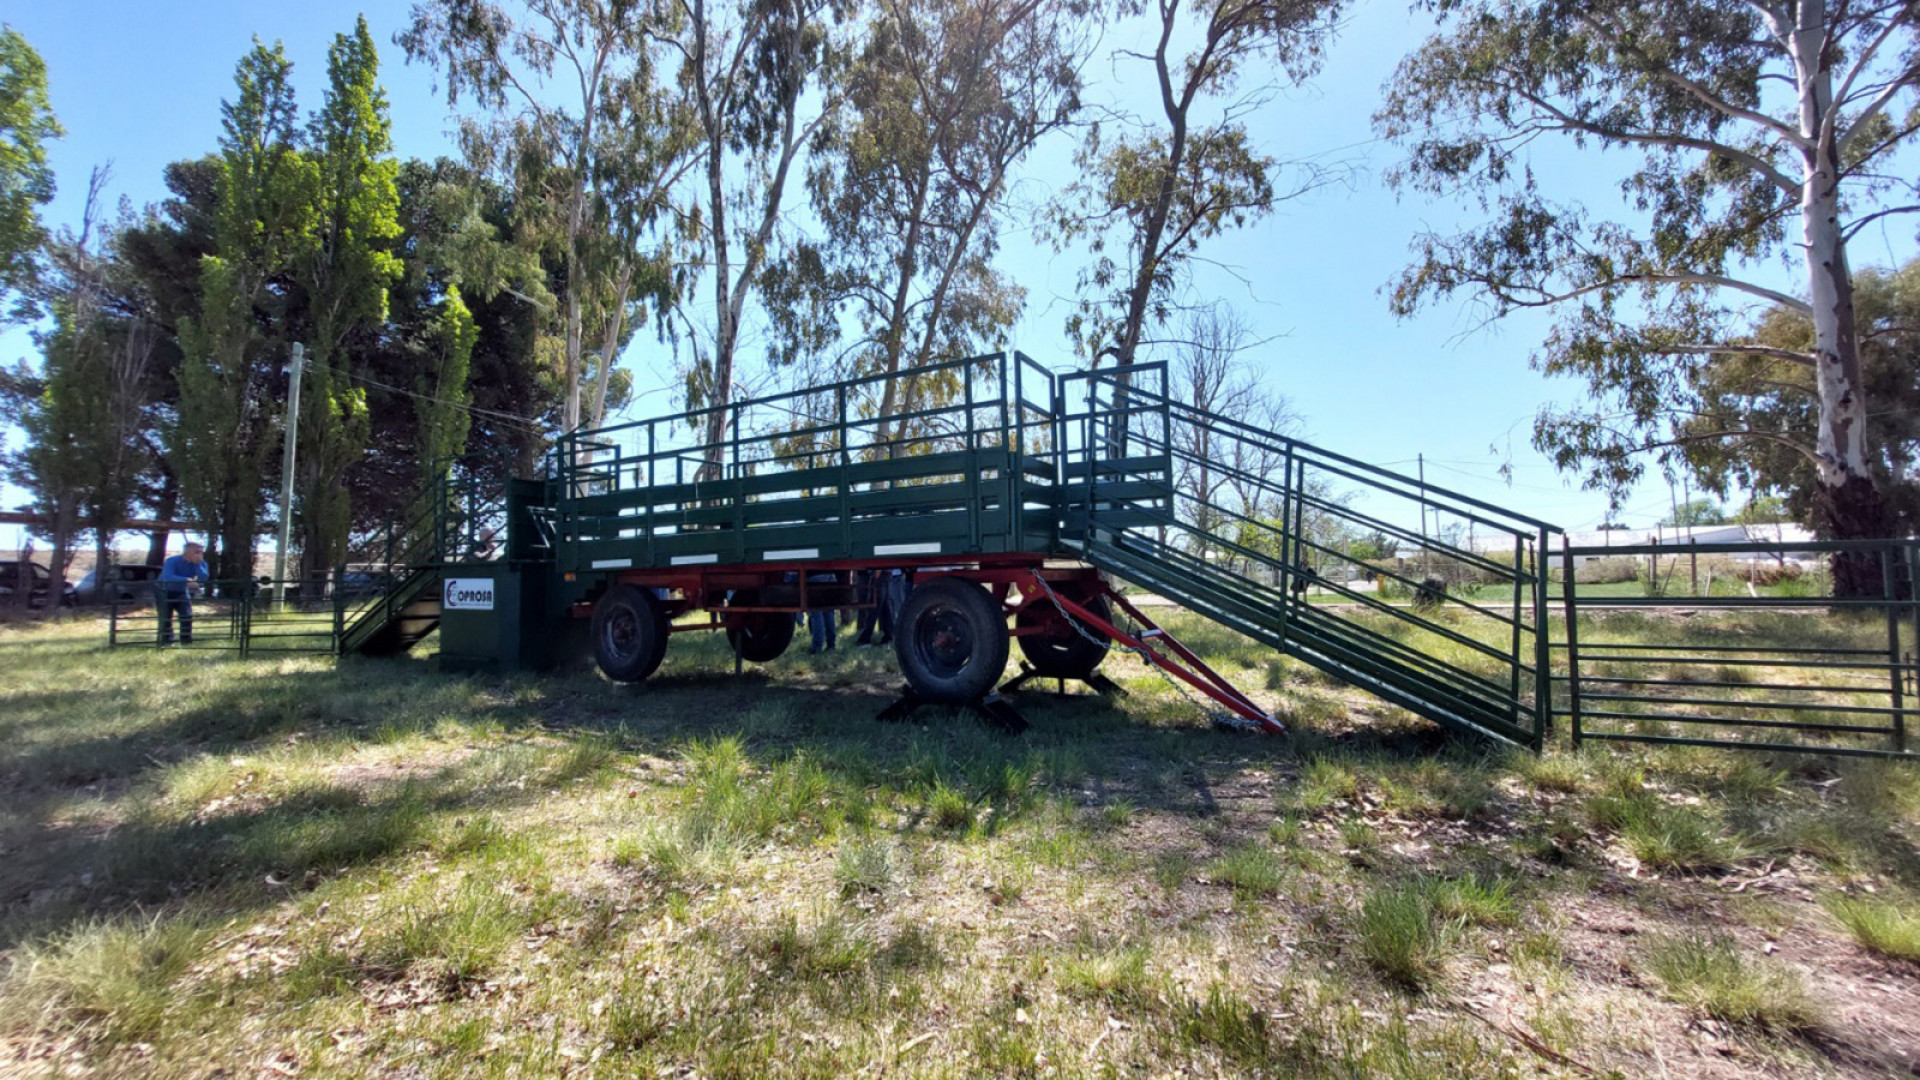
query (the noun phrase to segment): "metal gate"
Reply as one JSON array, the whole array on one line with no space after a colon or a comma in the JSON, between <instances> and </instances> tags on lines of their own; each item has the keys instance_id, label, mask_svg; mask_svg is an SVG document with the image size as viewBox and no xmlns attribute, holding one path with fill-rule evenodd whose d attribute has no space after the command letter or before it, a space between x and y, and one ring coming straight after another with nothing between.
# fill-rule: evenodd
<instances>
[{"instance_id":1,"label":"metal gate","mask_svg":"<svg viewBox=\"0 0 1920 1080\"><path fill-rule=\"evenodd\" d=\"M1893 540L1850 542L1641 544L1621 547L1563 546L1557 570L1565 615L1558 628L1556 680L1575 746L1587 740L1722 747L1859 756L1910 756L1907 730L1916 695L1916 643L1920 641L1920 607L1912 596L1920 543ZM1838 597L1832 588L1834 560L1851 560L1857 578L1879 581L1870 595Z\"/></svg>"}]
</instances>

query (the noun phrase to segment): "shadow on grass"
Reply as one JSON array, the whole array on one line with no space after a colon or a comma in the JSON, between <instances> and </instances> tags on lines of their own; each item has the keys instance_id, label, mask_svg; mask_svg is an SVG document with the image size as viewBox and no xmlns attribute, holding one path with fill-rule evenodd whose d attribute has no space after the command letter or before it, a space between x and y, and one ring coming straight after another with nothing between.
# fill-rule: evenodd
<instances>
[{"instance_id":1,"label":"shadow on grass","mask_svg":"<svg viewBox=\"0 0 1920 1080\"><path fill-rule=\"evenodd\" d=\"M179 707L141 715L127 686L142 686L143 664L126 663L96 691L38 691L9 699L15 735L1 759L0 947L101 914L201 897L241 909L270 903L308 880L418 850L448 812L507 810L545 797L550 784L493 785L454 766L371 788L319 784L219 807L160 807L166 770L202 758L223 759L298 742L353 748L420 736L484 746L501 735L542 735L581 748L597 743L627 754L682 759L701 744L736 736L749 769L766 774L803 760L839 790L877 793L906 808L950 806L951 817L986 821L988 832L1031 811L1041 790L1077 805L1126 804L1137 810L1196 817L1216 815L1226 794L1266 789L1242 783L1247 773L1296 777L1303 757L1334 757L1360 768L1441 756L1486 764L1486 748L1464 746L1425 723L1295 734L1291 741L1207 730L1200 714L1154 699L1028 693L1016 699L1033 727L1009 738L956 710L925 709L903 724L876 723L899 681L888 651L873 650L814 660L795 654L735 677L724 643L678 640L664 670L647 684L623 687L580 672L505 677L444 675L421 660L355 661L291 672L235 660L209 660L223 676L181 689ZM1920 860L1891 819L1869 823L1907 879L1920 884ZM77 796L101 802L112 827L75 825L66 816ZM177 679L210 669L155 659L153 679ZM90 724L69 726L61 718L82 703L92 708ZM910 809L911 828L938 828Z\"/></svg>"},{"instance_id":2,"label":"shadow on grass","mask_svg":"<svg viewBox=\"0 0 1920 1080\"><path fill-rule=\"evenodd\" d=\"M1018 817L1038 789L1192 815L1217 812L1215 789L1239 772L1294 759L1284 742L1151 723L1100 697L1030 694L1020 701L1034 728L1018 738L987 729L963 711L928 709L897 725L875 722L897 682L889 651L877 650L816 662L795 655L735 678L723 645L679 642L666 670L644 686L619 686L585 673L496 677L444 675L417 661L348 661L332 667L289 672L239 660L145 661L114 655L97 688L30 692L8 700L16 735L0 762L0 807L7 857L0 860L0 946L111 912L202 897L245 908L271 902L310 875L325 875L417 849L438 813L507 808L544 796L543 785L479 787L450 771L370 790L322 786L260 795L231 809L166 805L168 770L191 762L265 752L289 743L367 745L470 728L480 745L500 733L540 733L565 741L600 740L625 753L678 758L699 742L738 735L752 769L769 771L802 756L836 784L881 791L911 806L944 789L983 809L993 828ZM179 680L178 705L142 706L166 680ZM66 663L90 667L92 654L68 640Z\"/></svg>"}]
</instances>

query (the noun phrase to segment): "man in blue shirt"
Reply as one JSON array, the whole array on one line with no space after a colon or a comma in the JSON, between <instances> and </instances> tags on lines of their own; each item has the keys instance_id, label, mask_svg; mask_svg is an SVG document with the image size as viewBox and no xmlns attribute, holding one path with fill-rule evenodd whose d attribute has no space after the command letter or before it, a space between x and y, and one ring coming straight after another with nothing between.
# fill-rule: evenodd
<instances>
[{"instance_id":1,"label":"man in blue shirt","mask_svg":"<svg viewBox=\"0 0 1920 1080\"><path fill-rule=\"evenodd\" d=\"M192 616L191 593L193 589L206 583L209 575L204 560L204 547L199 543L187 542L181 555L166 558L156 584L159 625L158 644L164 647L173 643L173 616L178 612L181 643L192 643Z\"/></svg>"}]
</instances>

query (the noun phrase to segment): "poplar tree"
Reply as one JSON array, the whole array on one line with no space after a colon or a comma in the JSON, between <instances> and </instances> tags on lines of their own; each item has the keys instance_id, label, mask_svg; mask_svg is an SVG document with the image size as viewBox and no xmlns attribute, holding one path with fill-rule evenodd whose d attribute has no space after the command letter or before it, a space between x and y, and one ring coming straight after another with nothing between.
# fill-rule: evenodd
<instances>
[{"instance_id":1,"label":"poplar tree","mask_svg":"<svg viewBox=\"0 0 1920 1080\"><path fill-rule=\"evenodd\" d=\"M215 542L214 576L231 580L250 577L262 503L264 465L278 442L285 390L280 378L283 369L262 329L279 317L280 298L270 286L312 231L309 168L298 152L297 108L290 80L292 66L278 42L271 48L257 42L236 68L236 97L223 105L223 125L217 174L218 202L213 225L216 253L201 258L199 311L182 322L178 409L166 439L183 498Z\"/></svg>"},{"instance_id":2,"label":"poplar tree","mask_svg":"<svg viewBox=\"0 0 1920 1080\"><path fill-rule=\"evenodd\" d=\"M367 391L356 379L359 360L347 346L350 336L387 318L388 288L399 276L403 266L390 250L400 233L397 164L393 159L386 97L378 82L378 56L364 17L352 34L338 34L328 53L329 87L322 109L312 120L301 180L311 201L310 226L293 243L289 263L290 275L306 294L308 369L304 375L299 423L295 506L301 539L302 578L319 581L344 557L351 518L347 473L362 457L371 434Z\"/></svg>"},{"instance_id":3,"label":"poplar tree","mask_svg":"<svg viewBox=\"0 0 1920 1080\"><path fill-rule=\"evenodd\" d=\"M425 354L428 367L417 376L413 401L418 428L422 486L444 479L448 460L465 449L470 429L470 363L479 330L457 286L449 289L426 333Z\"/></svg>"}]
</instances>

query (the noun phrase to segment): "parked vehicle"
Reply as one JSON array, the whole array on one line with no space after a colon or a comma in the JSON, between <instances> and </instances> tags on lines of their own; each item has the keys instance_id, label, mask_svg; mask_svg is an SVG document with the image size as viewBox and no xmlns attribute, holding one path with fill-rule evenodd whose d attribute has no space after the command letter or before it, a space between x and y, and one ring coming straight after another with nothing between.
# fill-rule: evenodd
<instances>
[{"instance_id":1,"label":"parked vehicle","mask_svg":"<svg viewBox=\"0 0 1920 1080\"><path fill-rule=\"evenodd\" d=\"M122 604L149 601L153 598L153 585L161 572L161 567L151 565L123 564L110 567L110 580L116 587L116 595L101 587L98 568L87 573L75 588L75 601L84 604L103 604L115 599Z\"/></svg>"},{"instance_id":2,"label":"parked vehicle","mask_svg":"<svg viewBox=\"0 0 1920 1080\"><path fill-rule=\"evenodd\" d=\"M29 600L29 608L44 608L48 606L50 597L54 595L53 578L48 568L38 563L28 563L33 582ZM0 601L11 601L19 582L20 564L18 560L0 560ZM64 580L59 583L59 603L63 606L71 606L75 601L75 585Z\"/></svg>"}]
</instances>

